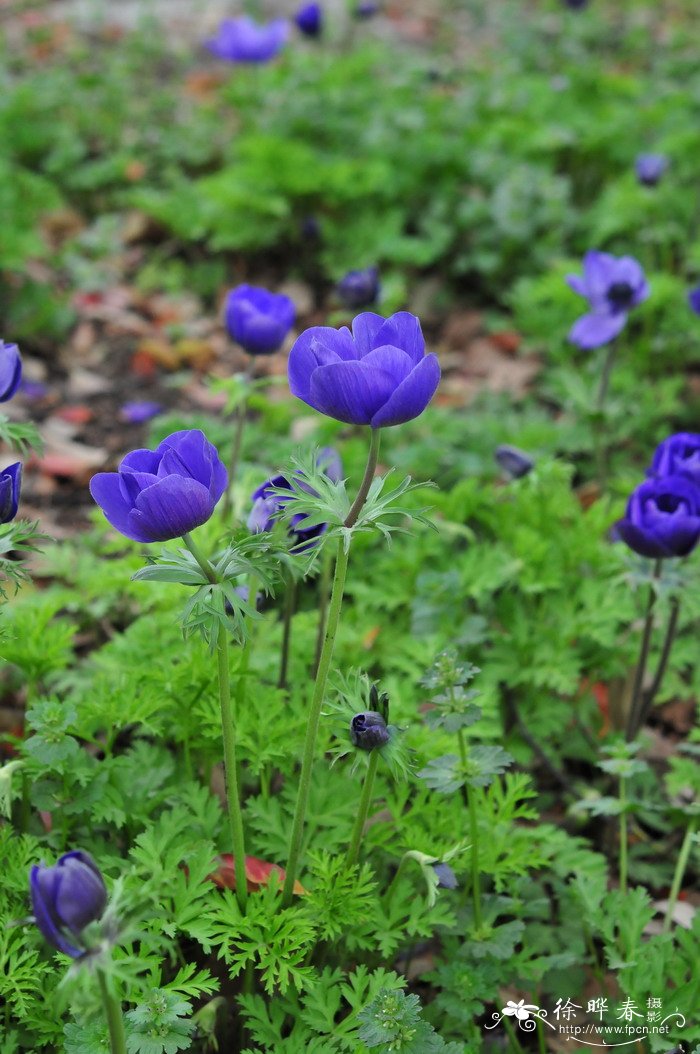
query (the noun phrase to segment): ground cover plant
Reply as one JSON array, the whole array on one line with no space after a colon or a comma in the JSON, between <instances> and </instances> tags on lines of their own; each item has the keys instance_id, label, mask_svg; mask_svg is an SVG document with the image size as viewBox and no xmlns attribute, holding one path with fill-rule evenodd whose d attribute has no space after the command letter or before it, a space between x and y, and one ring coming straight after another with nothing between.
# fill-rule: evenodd
<instances>
[{"instance_id":1,"label":"ground cover plant","mask_svg":"<svg viewBox=\"0 0 700 1054\"><path fill-rule=\"evenodd\" d=\"M129 14L34 3L6 4L0 120L0 285L4 338L0 346L0 1051L128 1054L228 1051L244 1054L465 1054L617 1048L700 1054L698 623L700 518L698 168L698 15L691 2L571 0L349 4L327 2L173 14L155 7Z\"/></svg>"}]
</instances>

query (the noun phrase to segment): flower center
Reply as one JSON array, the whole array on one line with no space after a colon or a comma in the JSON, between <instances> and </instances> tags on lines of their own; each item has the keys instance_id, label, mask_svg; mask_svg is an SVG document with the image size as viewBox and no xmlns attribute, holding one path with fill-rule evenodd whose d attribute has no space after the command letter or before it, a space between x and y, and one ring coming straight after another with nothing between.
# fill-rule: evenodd
<instances>
[{"instance_id":1,"label":"flower center","mask_svg":"<svg viewBox=\"0 0 700 1054\"><path fill-rule=\"evenodd\" d=\"M687 512L687 507L685 503L679 496L671 494L662 494L657 497L655 501L658 511L672 515L678 511Z\"/></svg>"},{"instance_id":2,"label":"flower center","mask_svg":"<svg viewBox=\"0 0 700 1054\"><path fill-rule=\"evenodd\" d=\"M625 310L633 305L634 291L628 282L617 282L610 285L607 291L607 298L609 303L613 310L618 311Z\"/></svg>"}]
</instances>

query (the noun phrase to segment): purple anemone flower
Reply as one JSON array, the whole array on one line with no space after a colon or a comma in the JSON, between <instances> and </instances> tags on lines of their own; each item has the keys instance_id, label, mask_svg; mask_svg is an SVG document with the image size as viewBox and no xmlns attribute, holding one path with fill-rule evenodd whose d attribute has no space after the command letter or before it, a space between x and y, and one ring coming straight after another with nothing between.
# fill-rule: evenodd
<instances>
[{"instance_id":1,"label":"purple anemone flower","mask_svg":"<svg viewBox=\"0 0 700 1054\"><path fill-rule=\"evenodd\" d=\"M22 378L22 362L17 344L6 344L0 340L0 402L9 401L16 393Z\"/></svg>"},{"instance_id":2,"label":"purple anemone flower","mask_svg":"<svg viewBox=\"0 0 700 1054\"><path fill-rule=\"evenodd\" d=\"M688 302L691 309L696 314L700 315L700 285L690 290L688 294Z\"/></svg>"},{"instance_id":3,"label":"purple anemone flower","mask_svg":"<svg viewBox=\"0 0 700 1054\"><path fill-rule=\"evenodd\" d=\"M47 941L60 951L74 958L79 958L86 951L81 938L82 932L88 924L99 919L103 915L107 901L107 892L99 869L89 854L78 849L62 855L54 866L34 865L30 872L30 895L36 924Z\"/></svg>"},{"instance_id":4,"label":"purple anemone flower","mask_svg":"<svg viewBox=\"0 0 700 1054\"><path fill-rule=\"evenodd\" d=\"M418 318L407 312L399 312L386 319L372 312L365 312L353 319L352 334L348 328L312 327L300 335L290 352L288 368L290 388L293 394L318 411L342 422L379 428L400 424L419 416L431 401L440 381L440 367L436 354L425 354L425 343Z\"/></svg>"},{"instance_id":5,"label":"purple anemone flower","mask_svg":"<svg viewBox=\"0 0 700 1054\"><path fill-rule=\"evenodd\" d=\"M338 283L336 287L339 298L345 307L352 309L356 309L369 306L377 302L380 290L379 273L377 266L349 271Z\"/></svg>"},{"instance_id":6,"label":"purple anemone flower","mask_svg":"<svg viewBox=\"0 0 700 1054\"><path fill-rule=\"evenodd\" d=\"M668 167L668 160L664 155L652 153L642 153L636 158L635 165L635 170L638 181L645 186L651 187L656 186L664 174Z\"/></svg>"},{"instance_id":7,"label":"purple anemone flower","mask_svg":"<svg viewBox=\"0 0 700 1054\"><path fill-rule=\"evenodd\" d=\"M113 527L128 538L140 542L158 542L177 538L208 521L227 486L227 472L215 448L200 430L183 430L172 434L162 441L155 451L138 449L126 455L115 473L97 473L90 482L91 495Z\"/></svg>"},{"instance_id":8,"label":"purple anemone flower","mask_svg":"<svg viewBox=\"0 0 700 1054\"><path fill-rule=\"evenodd\" d=\"M635 489L628 502L625 516L614 525L615 537L624 541L634 552L649 558L665 558L685 556L691 552L700 538L700 488L688 478L680 475L648 479Z\"/></svg>"},{"instance_id":9,"label":"purple anemone flower","mask_svg":"<svg viewBox=\"0 0 700 1054\"><path fill-rule=\"evenodd\" d=\"M693 481L696 485L700 486L700 434L694 433L678 433L668 437L660 443L654 454L649 472L649 476L662 477L673 475L684 476Z\"/></svg>"},{"instance_id":10,"label":"purple anemone flower","mask_svg":"<svg viewBox=\"0 0 700 1054\"><path fill-rule=\"evenodd\" d=\"M247 15L232 19L225 19L219 26L216 37L206 41L206 46L211 53L222 60L239 63L264 63L276 56L284 46L289 34L289 23L283 19L278 19L266 24L259 24Z\"/></svg>"},{"instance_id":11,"label":"purple anemone flower","mask_svg":"<svg viewBox=\"0 0 700 1054\"><path fill-rule=\"evenodd\" d=\"M128 423L137 424L144 423L156 416L161 412L162 408L161 404L153 401L141 400L127 402L121 406L121 415Z\"/></svg>"},{"instance_id":12,"label":"purple anemone flower","mask_svg":"<svg viewBox=\"0 0 700 1054\"><path fill-rule=\"evenodd\" d=\"M272 530L280 513L291 500L297 500L287 478L281 474L269 479L254 491L252 496L253 506L247 522L248 529L253 533L267 532ZM298 553L304 552L313 548L317 540L327 529L328 524L322 523L306 528L303 522L308 518L308 514L302 511L292 517L287 530L294 544L292 551ZM342 464L339 454L332 448L322 448L319 452L316 463L318 468L334 482L338 482L342 476ZM316 492L302 481L301 488L316 497ZM289 490L289 497L279 493L279 489Z\"/></svg>"},{"instance_id":13,"label":"purple anemone flower","mask_svg":"<svg viewBox=\"0 0 700 1054\"><path fill-rule=\"evenodd\" d=\"M275 294L263 288L243 284L228 292L225 307L225 323L230 336L250 355L269 355L279 350L294 324L296 313L293 301L285 294Z\"/></svg>"},{"instance_id":14,"label":"purple anemone flower","mask_svg":"<svg viewBox=\"0 0 700 1054\"><path fill-rule=\"evenodd\" d=\"M13 520L17 514L20 496L22 471L21 463L17 462L0 471L0 524L5 524Z\"/></svg>"},{"instance_id":15,"label":"purple anemone flower","mask_svg":"<svg viewBox=\"0 0 700 1054\"><path fill-rule=\"evenodd\" d=\"M567 283L577 294L588 299L591 310L575 322L569 334L569 340L583 350L591 350L608 343L618 335L625 326L629 310L639 304L649 296L649 286L641 266L633 257L616 257L604 252L588 251L583 260L583 276L567 275Z\"/></svg>"},{"instance_id":16,"label":"purple anemone flower","mask_svg":"<svg viewBox=\"0 0 700 1054\"><path fill-rule=\"evenodd\" d=\"M298 9L294 17L294 21L301 32L305 35L311 38L318 38L321 34L323 27L323 11L320 3L314 2L310 2L305 4Z\"/></svg>"}]
</instances>

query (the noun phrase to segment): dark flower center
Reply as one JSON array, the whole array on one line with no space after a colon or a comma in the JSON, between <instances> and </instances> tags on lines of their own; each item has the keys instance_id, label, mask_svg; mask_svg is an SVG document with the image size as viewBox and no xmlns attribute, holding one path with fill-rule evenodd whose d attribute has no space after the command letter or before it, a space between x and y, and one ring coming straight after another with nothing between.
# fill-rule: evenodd
<instances>
[{"instance_id":1,"label":"dark flower center","mask_svg":"<svg viewBox=\"0 0 700 1054\"><path fill-rule=\"evenodd\" d=\"M610 285L607 291L607 298L610 305L616 311L624 310L632 306L634 295L634 291L628 282L617 282Z\"/></svg>"},{"instance_id":2,"label":"dark flower center","mask_svg":"<svg viewBox=\"0 0 700 1054\"><path fill-rule=\"evenodd\" d=\"M656 499L656 504L659 511L670 514L673 514L680 510L687 511L685 504L679 496L672 494L661 494Z\"/></svg>"}]
</instances>

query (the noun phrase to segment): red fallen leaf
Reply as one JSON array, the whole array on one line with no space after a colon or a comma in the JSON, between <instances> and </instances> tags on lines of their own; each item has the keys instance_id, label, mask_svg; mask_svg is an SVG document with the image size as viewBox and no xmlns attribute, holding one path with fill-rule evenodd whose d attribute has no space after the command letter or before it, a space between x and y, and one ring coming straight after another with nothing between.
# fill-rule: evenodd
<instances>
[{"instance_id":1,"label":"red fallen leaf","mask_svg":"<svg viewBox=\"0 0 700 1054\"><path fill-rule=\"evenodd\" d=\"M248 892L252 892L268 884L271 874L276 873L279 877L281 883L286 877L285 871L278 864L271 864L251 856L246 856L245 861ZM218 887L224 889L236 889L234 858L232 854L221 854L217 859L218 865L217 870L209 876ZM306 890L298 880L294 882L294 892L298 895L308 895Z\"/></svg>"},{"instance_id":2,"label":"red fallen leaf","mask_svg":"<svg viewBox=\"0 0 700 1054\"><path fill-rule=\"evenodd\" d=\"M30 458L30 466L36 465L43 475L54 478L87 482L95 471L95 464L92 460L70 455L57 453L53 454L49 453L41 458Z\"/></svg>"},{"instance_id":3,"label":"red fallen leaf","mask_svg":"<svg viewBox=\"0 0 700 1054\"><path fill-rule=\"evenodd\" d=\"M514 355L518 350L522 341L521 335L517 332L512 330L504 330L491 333L491 339L502 352L509 354Z\"/></svg>"},{"instance_id":4,"label":"red fallen leaf","mask_svg":"<svg viewBox=\"0 0 700 1054\"><path fill-rule=\"evenodd\" d=\"M603 718L603 725L600 732L600 736L607 734L611 727L610 719L609 696L608 686L601 682L594 682L590 687Z\"/></svg>"},{"instance_id":5,"label":"red fallen leaf","mask_svg":"<svg viewBox=\"0 0 700 1054\"><path fill-rule=\"evenodd\" d=\"M80 425L90 422L94 417L94 412L88 407L84 405L74 405L70 406L66 406L56 411L56 416L62 420L71 424Z\"/></svg>"}]
</instances>

